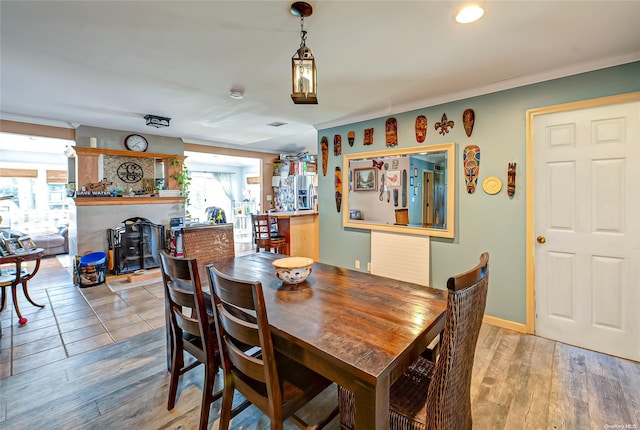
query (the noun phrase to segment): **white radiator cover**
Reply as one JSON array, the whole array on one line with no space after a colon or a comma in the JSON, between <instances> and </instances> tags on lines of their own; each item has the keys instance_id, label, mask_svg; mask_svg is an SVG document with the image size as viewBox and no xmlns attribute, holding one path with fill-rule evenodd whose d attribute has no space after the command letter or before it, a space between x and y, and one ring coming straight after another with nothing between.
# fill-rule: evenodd
<instances>
[{"instance_id":1,"label":"white radiator cover","mask_svg":"<svg viewBox=\"0 0 640 430\"><path fill-rule=\"evenodd\" d=\"M426 286L429 286L430 237L373 231L371 231L371 270L372 274Z\"/></svg>"}]
</instances>

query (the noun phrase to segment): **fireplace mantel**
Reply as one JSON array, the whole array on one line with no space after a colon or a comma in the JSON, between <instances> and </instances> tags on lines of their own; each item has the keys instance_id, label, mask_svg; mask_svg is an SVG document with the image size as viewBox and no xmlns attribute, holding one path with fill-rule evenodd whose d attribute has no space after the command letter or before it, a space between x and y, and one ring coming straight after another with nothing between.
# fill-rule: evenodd
<instances>
[{"instance_id":1,"label":"fireplace mantel","mask_svg":"<svg viewBox=\"0 0 640 430\"><path fill-rule=\"evenodd\" d=\"M121 205L155 204L167 204L178 203L183 204L186 197L78 197L73 199L76 206L98 206Z\"/></svg>"},{"instance_id":2,"label":"fireplace mantel","mask_svg":"<svg viewBox=\"0 0 640 430\"><path fill-rule=\"evenodd\" d=\"M184 155L147 152L138 152L101 148L97 148L77 146L72 146L66 150L66 156L72 161L69 167L68 176L70 182L75 182L77 189L80 189L82 185L99 182L104 178L100 176L112 176L116 172L102 172L101 165L102 164L101 157L106 155L109 156L124 157L132 159L152 159L163 163L164 167L163 176L166 182L167 189L174 190L179 190L180 186L175 176L181 172L183 163L186 157Z\"/></svg>"},{"instance_id":3,"label":"fireplace mantel","mask_svg":"<svg viewBox=\"0 0 640 430\"><path fill-rule=\"evenodd\" d=\"M73 257L96 251L107 251L108 247L106 230L113 227L118 220L134 217L145 217L153 223L169 227L171 218L184 217L184 197L136 196L138 197L74 197L70 206L69 239L69 254ZM162 165L165 184L169 190L181 190L176 177L181 171L185 155L148 152L137 152L103 148L73 146L68 149L66 154L69 159L69 181L75 183L78 190L84 185L100 182L105 178L113 177L116 173L105 171L104 157L125 157L133 161L144 159L153 159L156 163Z\"/></svg>"}]
</instances>

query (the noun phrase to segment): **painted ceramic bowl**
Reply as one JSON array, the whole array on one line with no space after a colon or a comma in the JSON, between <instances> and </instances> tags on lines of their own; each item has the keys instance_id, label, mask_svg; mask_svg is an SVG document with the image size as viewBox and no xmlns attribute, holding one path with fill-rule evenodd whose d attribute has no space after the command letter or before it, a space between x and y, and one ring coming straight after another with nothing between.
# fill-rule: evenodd
<instances>
[{"instance_id":1,"label":"painted ceramic bowl","mask_svg":"<svg viewBox=\"0 0 640 430\"><path fill-rule=\"evenodd\" d=\"M283 283L288 284L297 284L305 281L312 271L313 259L304 257L289 257L276 260L272 263L275 269L277 277L282 280Z\"/></svg>"}]
</instances>

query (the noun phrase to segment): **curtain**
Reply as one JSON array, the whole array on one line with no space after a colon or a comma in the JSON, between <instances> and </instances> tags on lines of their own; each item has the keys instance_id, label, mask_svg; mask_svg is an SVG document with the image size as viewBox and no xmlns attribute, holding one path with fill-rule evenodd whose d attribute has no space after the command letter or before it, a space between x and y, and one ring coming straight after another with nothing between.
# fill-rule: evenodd
<instances>
[{"instance_id":1,"label":"curtain","mask_svg":"<svg viewBox=\"0 0 640 430\"><path fill-rule=\"evenodd\" d=\"M231 202L232 208L235 201L233 195L233 191L232 174L230 173L216 172L212 172L214 179L218 181L222 188L225 194Z\"/></svg>"}]
</instances>

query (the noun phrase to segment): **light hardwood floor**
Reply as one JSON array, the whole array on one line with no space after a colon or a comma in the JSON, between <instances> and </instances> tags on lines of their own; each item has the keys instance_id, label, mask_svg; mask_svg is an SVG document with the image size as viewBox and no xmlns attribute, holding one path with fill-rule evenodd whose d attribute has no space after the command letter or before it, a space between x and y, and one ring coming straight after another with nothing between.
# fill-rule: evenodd
<instances>
[{"instance_id":1,"label":"light hardwood floor","mask_svg":"<svg viewBox=\"0 0 640 430\"><path fill-rule=\"evenodd\" d=\"M166 370L164 329L160 328L151 329L85 352L48 362L45 355L40 365L0 379L0 428L4 429L191 429L197 427L202 381L202 369L197 369L182 377L176 409L166 410L168 375ZM478 342L471 389L474 429L640 429L640 364L533 336L520 334L493 326L484 325ZM232 429L269 429L268 420L253 406L232 420ZM330 387L316 402L305 409L309 418L336 404L336 387ZM220 404L217 400L211 408L210 428L216 429ZM339 426L337 417L327 428L337 430ZM288 422L287 429L298 428Z\"/></svg>"}]
</instances>

